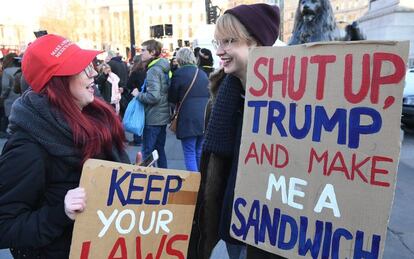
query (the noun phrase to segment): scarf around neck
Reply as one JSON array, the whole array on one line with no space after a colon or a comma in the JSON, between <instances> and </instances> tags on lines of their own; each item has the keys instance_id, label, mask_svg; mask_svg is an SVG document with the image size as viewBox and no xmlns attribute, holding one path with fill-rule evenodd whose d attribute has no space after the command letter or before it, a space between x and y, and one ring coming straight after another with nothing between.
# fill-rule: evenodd
<instances>
[{"instance_id":1,"label":"scarf around neck","mask_svg":"<svg viewBox=\"0 0 414 259\"><path fill-rule=\"evenodd\" d=\"M214 153L220 155L231 157L234 153L236 141L237 122L239 117L241 117L236 114L242 110L244 103L244 99L241 97L244 92L241 82L237 77L230 75L226 75L226 76L220 85L207 127L203 149L205 151Z\"/></svg>"},{"instance_id":2,"label":"scarf around neck","mask_svg":"<svg viewBox=\"0 0 414 259\"><path fill-rule=\"evenodd\" d=\"M9 127L12 133L18 130L23 130L36 141L51 155L60 159L73 166L80 166L82 159L82 153L80 149L75 147L72 132L62 113L51 107L46 95L39 94L29 90L24 93L21 97L14 102L9 119L11 123ZM125 162L130 162L127 155L124 150L120 152L114 147L111 154L114 161Z\"/></svg>"}]
</instances>

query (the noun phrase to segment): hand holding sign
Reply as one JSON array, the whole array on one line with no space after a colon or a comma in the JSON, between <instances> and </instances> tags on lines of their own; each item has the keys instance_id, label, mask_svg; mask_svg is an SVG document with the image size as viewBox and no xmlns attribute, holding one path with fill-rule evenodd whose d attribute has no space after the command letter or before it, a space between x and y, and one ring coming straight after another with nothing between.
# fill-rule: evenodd
<instances>
[{"instance_id":1,"label":"hand holding sign","mask_svg":"<svg viewBox=\"0 0 414 259\"><path fill-rule=\"evenodd\" d=\"M89 159L84 164L80 184L83 188L72 189L66 196L65 203L65 211L70 218L76 218L72 240L70 259L107 258L170 258L175 257L185 259L187 251L200 178L200 175L192 172L145 167L99 160ZM80 202L84 197L86 191L88 195L88 209L77 215L76 210L84 209L85 203ZM139 151L136 158L139 164L142 160L142 155Z\"/></svg>"},{"instance_id":2,"label":"hand holding sign","mask_svg":"<svg viewBox=\"0 0 414 259\"><path fill-rule=\"evenodd\" d=\"M75 220L77 213L83 212L86 207L86 193L84 188L80 187L77 187L79 188L72 189L68 191L65 197L64 201L64 205L65 213L70 219Z\"/></svg>"},{"instance_id":3,"label":"hand holding sign","mask_svg":"<svg viewBox=\"0 0 414 259\"><path fill-rule=\"evenodd\" d=\"M136 155L136 159L135 164L139 165L139 163L140 165L143 159L142 152L138 151Z\"/></svg>"},{"instance_id":4,"label":"hand holding sign","mask_svg":"<svg viewBox=\"0 0 414 259\"><path fill-rule=\"evenodd\" d=\"M255 48L249 55L242 136L230 234L236 239L269 252L290 258L382 258L395 187L400 143L400 128L401 100L406 60L408 55L408 42L364 42L355 43L326 43L278 48Z\"/></svg>"}]
</instances>

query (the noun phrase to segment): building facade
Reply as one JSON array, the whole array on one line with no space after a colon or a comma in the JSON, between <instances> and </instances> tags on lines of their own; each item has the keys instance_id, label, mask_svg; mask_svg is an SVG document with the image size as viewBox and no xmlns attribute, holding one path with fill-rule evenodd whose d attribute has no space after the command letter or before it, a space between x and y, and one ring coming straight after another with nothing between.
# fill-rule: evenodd
<instances>
[{"instance_id":1,"label":"building facade","mask_svg":"<svg viewBox=\"0 0 414 259\"><path fill-rule=\"evenodd\" d=\"M32 1L22 0L14 0L10 8L17 5L22 6L20 13L12 12L4 12L0 19L0 48L20 49L34 39L33 31L45 29L50 33L60 34L67 37L85 47L90 48L119 51L121 55L126 56L130 41L129 9L128 1L110 0L73 0L67 1L45 0ZM184 44L193 42L200 38L205 42L211 42L206 38L212 38L212 29L206 25L206 2L201 0L133 0L134 13L135 41L138 48L143 41L151 38L150 27L156 25L173 24L173 34L159 39L164 43L164 47L171 51L178 46L178 39ZM362 30L368 39L410 39L409 35L413 35L414 25L411 8L414 4L414 0L330 0L339 27L342 28L356 20L360 21ZM220 7L222 13L228 8L241 4L248 4L260 2L279 5L281 12L280 39L285 42L289 41L293 27L295 14L300 0L211 0L212 4ZM414 54L410 51L410 60L414 59Z\"/></svg>"},{"instance_id":2,"label":"building facade","mask_svg":"<svg viewBox=\"0 0 414 259\"><path fill-rule=\"evenodd\" d=\"M370 2L369 11L364 16L359 19L361 28L369 40L387 40L410 41L410 49L408 63L408 67L414 67L414 0L375 0Z\"/></svg>"},{"instance_id":3,"label":"building facade","mask_svg":"<svg viewBox=\"0 0 414 259\"><path fill-rule=\"evenodd\" d=\"M156 25L173 24L173 32L172 36L164 36L159 39L167 49L172 50L177 44L179 39L186 41L190 41L198 27L206 22L205 13L205 7L203 2L195 0L138 0L133 2L134 16L135 39L136 45L139 48L141 42L150 39L150 27ZM86 10L85 17L85 24L78 29L77 36L72 40L80 41L94 48L108 50L117 50L125 57L126 50L130 45L130 35L129 8L128 1L108 0L104 1L100 0L87 0L84 5Z\"/></svg>"},{"instance_id":4,"label":"building facade","mask_svg":"<svg viewBox=\"0 0 414 259\"><path fill-rule=\"evenodd\" d=\"M16 0L14 1L3 1L1 5L0 26L0 57L6 54L10 51L15 52L20 52L22 48L26 45L28 38L33 38L34 36L33 32L39 27L38 18L38 14L41 10L34 1L29 2L23 9L16 8L16 6L20 7L24 4L24 0Z\"/></svg>"},{"instance_id":5,"label":"building facade","mask_svg":"<svg viewBox=\"0 0 414 259\"><path fill-rule=\"evenodd\" d=\"M178 46L180 41L184 45L191 43L206 23L206 15L205 2L198 0L137 0L133 2L135 35L136 48L139 48L140 43L151 38L150 27L156 25L172 24L172 36L165 35L159 39L167 50L172 51ZM88 17L93 17L91 28L86 30L82 38L87 39L94 43L94 47L100 49L106 49L119 50L122 55L129 46L130 42L129 10L128 1L121 2L117 0L87 0ZM214 5L219 5L222 10L226 8L227 1L219 1Z\"/></svg>"},{"instance_id":6,"label":"building facade","mask_svg":"<svg viewBox=\"0 0 414 259\"><path fill-rule=\"evenodd\" d=\"M25 45L34 39L33 32L41 29L46 30L50 33L56 33L67 37L84 47L108 50L117 50L125 57L127 49L130 45L129 1L109 0L76 0L64 1L42 0L35 1L21 0L15 0L21 3L22 9L27 9L30 20L11 11L9 16L18 17L18 21L7 16L0 17L0 46L12 44L18 46ZM197 0L133 0L135 36L136 46L139 47L140 43L150 38L150 27L156 25L173 24L173 35L159 38L167 49L172 50L178 45L178 40L182 40L183 44L192 42L195 36L203 27L206 23L206 10L205 1ZM213 0L213 4L218 6L224 11L227 7L227 1ZM32 2L32 7L27 8L25 2ZM14 3L11 7L15 8Z\"/></svg>"}]
</instances>

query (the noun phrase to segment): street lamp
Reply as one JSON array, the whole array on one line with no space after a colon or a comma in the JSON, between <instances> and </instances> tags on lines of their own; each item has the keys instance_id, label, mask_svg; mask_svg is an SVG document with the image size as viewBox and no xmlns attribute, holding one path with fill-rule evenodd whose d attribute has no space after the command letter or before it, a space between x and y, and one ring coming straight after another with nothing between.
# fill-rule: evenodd
<instances>
[{"instance_id":1,"label":"street lamp","mask_svg":"<svg viewBox=\"0 0 414 259\"><path fill-rule=\"evenodd\" d=\"M133 5L133 0L129 0L129 9L130 27L130 46L131 60L132 60L136 53L135 42L134 22Z\"/></svg>"}]
</instances>

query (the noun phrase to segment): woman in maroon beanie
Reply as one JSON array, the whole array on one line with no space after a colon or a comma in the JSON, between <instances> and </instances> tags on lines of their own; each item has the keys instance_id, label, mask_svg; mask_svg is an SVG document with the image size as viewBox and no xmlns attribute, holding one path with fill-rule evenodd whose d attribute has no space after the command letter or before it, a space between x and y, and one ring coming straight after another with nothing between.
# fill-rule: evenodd
<instances>
[{"instance_id":1,"label":"woman in maroon beanie","mask_svg":"<svg viewBox=\"0 0 414 259\"><path fill-rule=\"evenodd\" d=\"M198 226L193 226L193 231L190 243L189 258L209 258L214 247L220 239L225 241L231 259L243 258L246 245L229 236L232 208L240 145L243 118L244 96L246 85L246 79L248 56L251 49L258 46L272 46L278 37L280 19L278 7L265 4L253 4L251 5L240 5L228 10L217 20L213 44L216 49L216 54L221 60L224 77L213 80L219 84L212 84L211 89L214 102L206 132L201 165L202 183L200 189L195 219ZM251 246L247 246L247 258L284 258Z\"/></svg>"}]
</instances>

